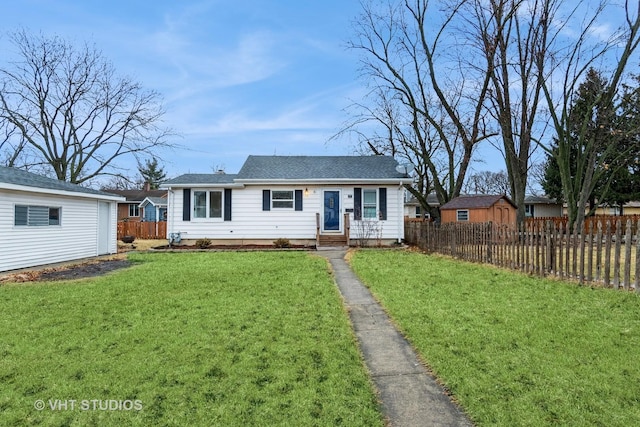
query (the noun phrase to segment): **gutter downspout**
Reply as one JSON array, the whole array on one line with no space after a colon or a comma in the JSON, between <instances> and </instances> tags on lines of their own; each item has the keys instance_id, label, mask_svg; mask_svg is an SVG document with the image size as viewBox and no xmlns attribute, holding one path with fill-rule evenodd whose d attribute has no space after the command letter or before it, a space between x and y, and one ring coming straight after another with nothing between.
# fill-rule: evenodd
<instances>
[{"instance_id":1,"label":"gutter downspout","mask_svg":"<svg viewBox=\"0 0 640 427\"><path fill-rule=\"evenodd\" d=\"M400 245L404 236L404 218L403 214L404 202L404 188L403 183L401 180L399 188L402 191L399 191L398 204L398 211L399 223L397 241Z\"/></svg>"},{"instance_id":2,"label":"gutter downspout","mask_svg":"<svg viewBox=\"0 0 640 427\"><path fill-rule=\"evenodd\" d=\"M173 208L174 202L173 204L174 192L170 186L167 191L168 196L167 199L167 225L166 238L169 239L169 237L173 231Z\"/></svg>"}]
</instances>

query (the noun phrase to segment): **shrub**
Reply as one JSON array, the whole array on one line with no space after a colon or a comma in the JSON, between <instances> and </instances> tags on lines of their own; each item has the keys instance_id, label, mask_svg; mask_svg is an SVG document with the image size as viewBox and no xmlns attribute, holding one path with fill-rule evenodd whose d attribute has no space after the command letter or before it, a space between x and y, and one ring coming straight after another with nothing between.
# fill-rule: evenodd
<instances>
[{"instance_id":1,"label":"shrub","mask_svg":"<svg viewBox=\"0 0 640 427\"><path fill-rule=\"evenodd\" d=\"M291 246L291 244L289 240L285 238L280 238L276 240L273 243L276 248L290 248Z\"/></svg>"},{"instance_id":2,"label":"shrub","mask_svg":"<svg viewBox=\"0 0 640 427\"><path fill-rule=\"evenodd\" d=\"M200 239L196 240L195 245L195 246L199 248L204 249L210 246L211 244L211 240L207 238L203 238L205 239Z\"/></svg>"}]
</instances>

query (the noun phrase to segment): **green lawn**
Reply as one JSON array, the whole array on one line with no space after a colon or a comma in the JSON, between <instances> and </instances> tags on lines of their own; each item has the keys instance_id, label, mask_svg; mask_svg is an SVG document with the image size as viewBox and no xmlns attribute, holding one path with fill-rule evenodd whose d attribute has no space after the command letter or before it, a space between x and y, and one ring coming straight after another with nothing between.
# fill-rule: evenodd
<instances>
[{"instance_id":1,"label":"green lawn","mask_svg":"<svg viewBox=\"0 0 640 427\"><path fill-rule=\"evenodd\" d=\"M133 267L93 280L5 285L0 290L0 425L155 425L182 426L243 425L368 426L383 425L375 396L360 357L338 292L328 271L326 260L300 252L132 254ZM36 411L40 399L46 408Z\"/></svg>"},{"instance_id":2,"label":"green lawn","mask_svg":"<svg viewBox=\"0 0 640 427\"><path fill-rule=\"evenodd\" d=\"M490 267L404 251L364 250L354 254L350 262L357 273L369 286L432 369L443 381L473 420L480 426L538 426L551 425L574 426L623 426L640 425L640 298L634 294L604 289L595 289L535 278Z\"/></svg>"}]
</instances>

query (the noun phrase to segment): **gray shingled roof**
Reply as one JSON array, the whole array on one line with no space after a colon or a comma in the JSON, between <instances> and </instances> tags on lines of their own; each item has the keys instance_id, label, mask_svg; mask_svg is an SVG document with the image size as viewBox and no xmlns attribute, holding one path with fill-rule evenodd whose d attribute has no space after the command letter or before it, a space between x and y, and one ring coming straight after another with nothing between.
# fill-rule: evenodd
<instances>
[{"instance_id":1,"label":"gray shingled roof","mask_svg":"<svg viewBox=\"0 0 640 427\"><path fill-rule=\"evenodd\" d=\"M109 193L54 179L32 173L14 168L0 166L0 183L5 183L10 184L37 188L41 189L63 191L113 197L117 197L117 195Z\"/></svg>"},{"instance_id":2,"label":"gray shingled roof","mask_svg":"<svg viewBox=\"0 0 640 427\"><path fill-rule=\"evenodd\" d=\"M143 201L147 197L161 197L167 193L166 190L152 190L146 191L143 189L125 190L109 189L105 189L104 191L125 197L127 202L139 202Z\"/></svg>"},{"instance_id":3,"label":"gray shingled roof","mask_svg":"<svg viewBox=\"0 0 640 427\"><path fill-rule=\"evenodd\" d=\"M398 164L394 157L386 156L249 156L236 177L240 180L302 180L325 179L398 179L407 177L395 170Z\"/></svg>"},{"instance_id":4,"label":"gray shingled roof","mask_svg":"<svg viewBox=\"0 0 640 427\"><path fill-rule=\"evenodd\" d=\"M526 204L557 204L556 199L544 196L539 196L529 195L531 196L526 196L524 200Z\"/></svg>"},{"instance_id":5,"label":"gray shingled roof","mask_svg":"<svg viewBox=\"0 0 640 427\"><path fill-rule=\"evenodd\" d=\"M167 198L163 197L146 197L143 201L144 203L144 200L147 200L152 204L156 206L166 206L167 204Z\"/></svg>"},{"instance_id":6,"label":"gray shingled roof","mask_svg":"<svg viewBox=\"0 0 640 427\"><path fill-rule=\"evenodd\" d=\"M162 184L163 187L182 184L229 184L234 182L234 179L238 176L235 174L221 174L185 174L167 181Z\"/></svg>"},{"instance_id":7,"label":"gray shingled roof","mask_svg":"<svg viewBox=\"0 0 640 427\"><path fill-rule=\"evenodd\" d=\"M393 157L387 156L252 156L248 157L238 174L186 174L162 183L164 187L175 185L210 184L230 184L236 182L259 180L265 181L276 180L329 180L336 179L371 180L402 179L408 177L396 170L398 163Z\"/></svg>"},{"instance_id":8,"label":"gray shingled roof","mask_svg":"<svg viewBox=\"0 0 640 427\"><path fill-rule=\"evenodd\" d=\"M442 210L453 209L465 209L488 208L503 198L515 207L515 204L507 197L503 195L461 195L451 200L439 208Z\"/></svg>"}]
</instances>

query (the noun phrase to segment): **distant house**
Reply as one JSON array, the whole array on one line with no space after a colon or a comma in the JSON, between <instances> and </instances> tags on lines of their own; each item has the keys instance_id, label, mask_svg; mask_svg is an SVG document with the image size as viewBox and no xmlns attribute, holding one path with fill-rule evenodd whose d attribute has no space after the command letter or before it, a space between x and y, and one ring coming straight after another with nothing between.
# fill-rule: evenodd
<instances>
[{"instance_id":1,"label":"distant house","mask_svg":"<svg viewBox=\"0 0 640 427\"><path fill-rule=\"evenodd\" d=\"M557 202L555 199L544 196L534 196L530 195L525 197L524 204L525 202L525 217L529 218L552 217L558 217L563 215L563 208L562 204Z\"/></svg>"},{"instance_id":2,"label":"distant house","mask_svg":"<svg viewBox=\"0 0 640 427\"><path fill-rule=\"evenodd\" d=\"M299 244L344 245L367 235L372 240L382 243L399 242L404 236L403 199L404 189L402 185L408 178L405 174L397 171L398 163L390 156L249 156L238 174L186 174L166 182L162 185L168 192L167 234L171 240L177 236L186 241L207 238L218 244L258 243L269 244L280 238Z\"/></svg>"},{"instance_id":3,"label":"distant house","mask_svg":"<svg viewBox=\"0 0 640 427\"><path fill-rule=\"evenodd\" d=\"M457 222L474 223L491 222L499 224L515 224L517 209L514 203L506 195L463 195L453 199L447 203L440 207L441 223L448 223Z\"/></svg>"},{"instance_id":4,"label":"distant house","mask_svg":"<svg viewBox=\"0 0 640 427\"><path fill-rule=\"evenodd\" d=\"M640 215L640 201L631 201L626 203L622 206L621 210L619 206L610 206L600 205L596 210L595 215L612 215L616 216L625 215Z\"/></svg>"},{"instance_id":5,"label":"distant house","mask_svg":"<svg viewBox=\"0 0 640 427\"><path fill-rule=\"evenodd\" d=\"M404 216L410 218L423 218L423 208L415 197L411 196L404 204ZM427 197L427 203L431 206L436 208L440 206L439 202L435 194L429 194ZM429 212L425 212L425 218L430 218Z\"/></svg>"},{"instance_id":6,"label":"distant house","mask_svg":"<svg viewBox=\"0 0 640 427\"><path fill-rule=\"evenodd\" d=\"M145 199L140 203L139 208L140 206L141 216L143 221L166 221L167 217L167 197L145 197Z\"/></svg>"},{"instance_id":7,"label":"distant house","mask_svg":"<svg viewBox=\"0 0 640 427\"><path fill-rule=\"evenodd\" d=\"M0 271L5 271L79 259L117 252L116 222L116 204L124 199L116 195L83 187L12 168L0 167L0 233L2 240L0 247Z\"/></svg>"},{"instance_id":8,"label":"distant house","mask_svg":"<svg viewBox=\"0 0 640 427\"><path fill-rule=\"evenodd\" d=\"M143 189L126 190L106 189L103 191L119 195L126 199L122 202L118 203L118 208L117 217L119 221L126 220L136 221L141 220L149 220L154 217L159 219L154 219L154 221L162 220L160 216L156 215L156 209L158 198L165 198L164 208L166 209L166 198L167 194L166 190L150 190L148 182ZM155 203L152 203L152 213L145 215L145 206L141 206L146 198L154 198Z\"/></svg>"}]
</instances>

